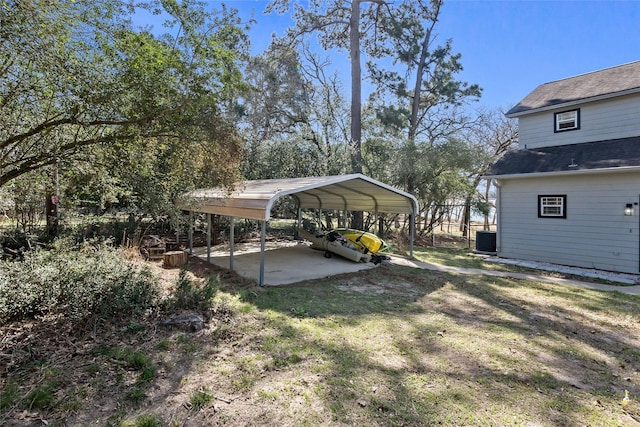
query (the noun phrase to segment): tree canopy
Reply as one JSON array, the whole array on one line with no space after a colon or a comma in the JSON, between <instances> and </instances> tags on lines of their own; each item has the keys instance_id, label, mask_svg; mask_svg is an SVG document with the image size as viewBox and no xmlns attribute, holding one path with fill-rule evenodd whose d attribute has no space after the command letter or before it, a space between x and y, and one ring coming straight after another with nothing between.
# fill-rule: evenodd
<instances>
[{"instance_id":1,"label":"tree canopy","mask_svg":"<svg viewBox=\"0 0 640 427\"><path fill-rule=\"evenodd\" d=\"M452 198L470 203L484 169L512 143L513 137L491 139L492 126L500 124L480 112L474 115L467 106L481 96L481 87L461 80L462 56L454 50L453 39L440 38L437 27L443 0L351 0L311 1L303 5L291 0L271 0L265 12L292 12L293 24L282 39L274 37L267 51L251 57L247 32L253 20L243 22L235 9L211 10L211 4L194 0L97 0L89 3L70 0L4 0L0 6L0 188L5 195L13 192L15 204L33 182L41 192L51 195L54 178L69 205L88 202L103 208L113 203L139 208L155 216L169 210L174 196L189 188L233 184L238 178L257 179L361 172L417 195L423 214L433 216L433 208ZM161 29L135 26L141 13L157 17L156 22L165 21ZM347 78L331 62L337 52L348 57L351 66Z\"/></svg>"},{"instance_id":2,"label":"tree canopy","mask_svg":"<svg viewBox=\"0 0 640 427\"><path fill-rule=\"evenodd\" d=\"M198 176L212 159L226 159L214 176L199 176L203 180L229 182L235 178L229 165L238 164L237 155L243 149L234 125L225 120L224 102L243 87L241 65L249 43L236 12L225 9L216 14L206 11L203 4L191 1L166 0L140 5L149 13L168 15L165 34L157 36L146 30L135 28L131 21L136 8L127 1L99 0L95 2L10 0L0 4L0 170L0 186L28 173L55 164L108 159L99 150L113 150L126 157L114 165L127 164L141 149L178 155L171 160L178 169L191 169L194 173L181 175ZM188 144L190 154L182 153Z\"/></svg>"}]
</instances>

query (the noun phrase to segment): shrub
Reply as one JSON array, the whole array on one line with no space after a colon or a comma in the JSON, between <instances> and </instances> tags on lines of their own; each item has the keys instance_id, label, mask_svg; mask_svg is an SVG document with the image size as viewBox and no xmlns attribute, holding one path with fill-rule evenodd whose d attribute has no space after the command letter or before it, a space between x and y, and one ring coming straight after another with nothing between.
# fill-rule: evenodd
<instances>
[{"instance_id":1,"label":"shrub","mask_svg":"<svg viewBox=\"0 0 640 427\"><path fill-rule=\"evenodd\" d=\"M43 250L27 252L23 261L0 261L0 320L18 320L44 313L57 313L76 320L92 317L109 318L140 313L158 303L159 291L156 279L148 268L135 266L125 259L123 251L105 243L88 242L79 247L72 247L63 241L57 241L52 250Z\"/></svg>"},{"instance_id":2,"label":"shrub","mask_svg":"<svg viewBox=\"0 0 640 427\"><path fill-rule=\"evenodd\" d=\"M166 301L167 309L197 310L201 312L209 312L214 306L214 299L219 289L218 279L210 277L204 285L192 282L187 276L186 270L182 270L178 278L175 291L171 297Z\"/></svg>"}]
</instances>

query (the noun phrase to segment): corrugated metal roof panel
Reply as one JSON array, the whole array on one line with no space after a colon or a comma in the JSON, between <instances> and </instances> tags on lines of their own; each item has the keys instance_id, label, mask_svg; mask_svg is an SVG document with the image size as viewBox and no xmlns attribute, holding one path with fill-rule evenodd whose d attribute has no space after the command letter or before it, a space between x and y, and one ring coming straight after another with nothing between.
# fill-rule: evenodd
<instances>
[{"instance_id":1,"label":"corrugated metal roof panel","mask_svg":"<svg viewBox=\"0 0 640 427\"><path fill-rule=\"evenodd\" d=\"M195 190L187 193L180 198L178 206L186 210L260 220L269 220L271 207L276 200L284 196L291 195L297 199L301 208L397 213L412 214L417 213L417 200L412 195L360 174L347 175L249 181L239 184L235 190L231 192L221 188Z\"/></svg>"}]
</instances>

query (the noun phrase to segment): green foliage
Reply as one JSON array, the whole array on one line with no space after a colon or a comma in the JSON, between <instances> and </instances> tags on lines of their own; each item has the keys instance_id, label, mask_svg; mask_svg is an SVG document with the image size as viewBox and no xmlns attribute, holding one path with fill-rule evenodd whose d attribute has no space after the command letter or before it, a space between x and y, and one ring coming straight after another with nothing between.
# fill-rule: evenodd
<instances>
[{"instance_id":1,"label":"green foliage","mask_svg":"<svg viewBox=\"0 0 640 427\"><path fill-rule=\"evenodd\" d=\"M142 332L146 331L144 330L146 329L144 325L136 322L131 322L124 328L124 332L128 334L136 334Z\"/></svg>"},{"instance_id":2,"label":"green foliage","mask_svg":"<svg viewBox=\"0 0 640 427\"><path fill-rule=\"evenodd\" d=\"M129 401L136 404L140 403L146 397L146 393L144 389L136 385L133 387L126 393L125 398Z\"/></svg>"},{"instance_id":3,"label":"green foliage","mask_svg":"<svg viewBox=\"0 0 640 427\"><path fill-rule=\"evenodd\" d=\"M28 410L41 410L50 409L54 407L57 401L55 394L54 387L50 384L45 384L38 387L29 393L25 398Z\"/></svg>"},{"instance_id":4,"label":"green foliage","mask_svg":"<svg viewBox=\"0 0 640 427\"><path fill-rule=\"evenodd\" d=\"M3 413L18 402L20 397L19 393L20 389L19 385L14 382L7 383L0 390L0 413ZM2 419L0 416L0 422Z\"/></svg>"},{"instance_id":5,"label":"green foliage","mask_svg":"<svg viewBox=\"0 0 640 427\"><path fill-rule=\"evenodd\" d=\"M304 47L304 52L295 51L289 44L274 40L265 53L251 60L247 67L247 78L252 87L236 110L245 138L249 143L243 173L247 179L263 179L308 176L337 175L351 172L351 149L344 131L348 125L343 119L349 115L343 96L344 89L335 76L330 76L325 63Z\"/></svg>"},{"instance_id":6,"label":"green foliage","mask_svg":"<svg viewBox=\"0 0 640 427\"><path fill-rule=\"evenodd\" d=\"M145 310L155 307L158 302L159 294L156 279L148 268L136 267L125 259L122 250L114 248L106 243L86 243L76 249L59 240L53 249L27 252L23 261L0 261L0 320L18 320L46 313L57 313L76 321L89 318L115 319L133 314L142 314Z\"/></svg>"},{"instance_id":7,"label":"green foliage","mask_svg":"<svg viewBox=\"0 0 640 427\"><path fill-rule=\"evenodd\" d=\"M42 219L45 208L45 199L47 195L47 186L51 180L46 175L45 171L39 171L14 180L4 188L0 198L4 196L10 202L12 215L15 220L16 229L24 233L33 231L35 227Z\"/></svg>"},{"instance_id":8,"label":"green foliage","mask_svg":"<svg viewBox=\"0 0 640 427\"><path fill-rule=\"evenodd\" d=\"M117 360L120 360L126 362L128 367L136 370L140 370L150 365L150 357L144 353L140 352L127 348L120 348L112 353L112 357Z\"/></svg>"},{"instance_id":9,"label":"green foliage","mask_svg":"<svg viewBox=\"0 0 640 427\"><path fill-rule=\"evenodd\" d=\"M133 350L133 349L126 347L119 347L99 346L94 350L94 354L106 356L112 359L124 362L126 367L134 370L143 371L148 368L153 367L153 364L150 357L146 354L142 352Z\"/></svg>"},{"instance_id":10,"label":"green foliage","mask_svg":"<svg viewBox=\"0 0 640 427\"><path fill-rule=\"evenodd\" d=\"M170 349L171 347L171 342L168 340L163 340L159 342L156 347L158 351L166 351Z\"/></svg>"},{"instance_id":11,"label":"green foliage","mask_svg":"<svg viewBox=\"0 0 640 427\"><path fill-rule=\"evenodd\" d=\"M159 427L163 425L160 419L155 416L151 414L144 414L139 416L132 420L126 420L120 423L118 427Z\"/></svg>"},{"instance_id":12,"label":"green foliage","mask_svg":"<svg viewBox=\"0 0 640 427\"><path fill-rule=\"evenodd\" d=\"M14 188L17 199L24 198L22 187L33 190L35 172L44 171L43 186L54 187L53 166L59 170L59 185L63 200L70 206L79 202L103 208L113 205L125 205L143 209L155 216L171 212L175 195L195 186L229 184L237 178L243 152L243 143L225 111L225 106L245 89L240 68L248 53L247 27L232 8L212 12L204 2L155 1L132 3L122 0L44 2L7 0L0 4L0 115L4 123L0 130L0 188L22 176L26 180ZM168 17L165 34L159 35L135 28L130 17L141 9ZM33 204L27 199L21 206Z\"/></svg>"},{"instance_id":13,"label":"green foliage","mask_svg":"<svg viewBox=\"0 0 640 427\"><path fill-rule=\"evenodd\" d=\"M157 368L148 354L128 347L118 347L100 346L94 350L94 354L105 356L116 361L122 362L122 366L126 369L136 371L139 373L137 378L125 395L126 399L134 403L140 403L146 396L146 392L151 382L156 377Z\"/></svg>"},{"instance_id":14,"label":"green foliage","mask_svg":"<svg viewBox=\"0 0 640 427\"><path fill-rule=\"evenodd\" d=\"M460 138L446 138L436 143L422 142L413 144L398 141L394 144L373 140L371 144L365 144L365 163L371 167L379 164L379 168L373 170L372 176L385 181L392 182L400 188L412 188L412 192L419 201L421 212L433 221L443 213L443 207L453 200L465 200L469 194L475 194L476 190L469 178L469 171L473 170L480 154L478 146L470 144Z\"/></svg>"},{"instance_id":15,"label":"green foliage","mask_svg":"<svg viewBox=\"0 0 640 427\"><path fill-rule=\"evenodd\" d=\"M213 396L211 392L205 389L201 389L196 391L191 395L190 400L191 407L197 410L201 409L207 405L213 400Z\"/></svg>"},{"instance_id":16,"label":"green foliage","mask_svg":"<svg viewBox=\"0 0 640 427\"><path fill-rule=\"evenodd\" d=\"M181 270L177 281L175 290L170 298L165 302L168 309L176 310L195 310L203 312L208 312L215 306L214 298L218 292L219 288L219 278L210 277L204 285L192 282L187 275L187 270Z\"/></svg>"},{"instance_id":17,"label":"green foliage","mask_svg":"<svg viewBox=\"0 0 640 427\"><path fill-rule=\"evenodd\" d=\"M349 172L349 147L345 144L331 144L328 154L320 150L310 141L301 139L297 136L288 136L275 141L267 141L258 146L254 147L251 153L251 160L249 176L254 179L270 179L311 176L339 175Z\"/></svg>"}]
</instances>

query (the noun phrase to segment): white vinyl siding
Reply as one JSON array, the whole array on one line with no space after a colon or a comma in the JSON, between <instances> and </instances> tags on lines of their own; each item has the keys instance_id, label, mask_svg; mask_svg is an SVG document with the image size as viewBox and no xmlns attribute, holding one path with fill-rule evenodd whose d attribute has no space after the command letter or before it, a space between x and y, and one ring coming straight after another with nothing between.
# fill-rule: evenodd
<instances>
[{"instance_id":1,"label":"white vinyl siding","mask_svg":"<svg viewBox=\"0 0 640 427\"><path fill-rule=\"evenodd\" d=\"M639 211L636 205L635 216L624 216L625 204L638 202L640 191L640 173L618 173L520 179L504 179L500 181L499 208L498 255L502 257L554 263L573 266L631 273L639 273ZM545 194L567 194L567 219L555 220L538 217L538 196Z\"/></svg>"},{"instance_id":2,"label":"white vinyl siding","mask_svg":"<svg viewBox=\"0 0 640 427\"><path fill-rule=\"evenodd\" d=\"M564 132L555 132L554 113L568 111L566 106L558 109L525 115L519 117L519 143L521 148L537 148L631 137L640 135L640 93L596 102L582 104L574 108L580 108L580 129Z\"/></svg>"}]
</instances>

